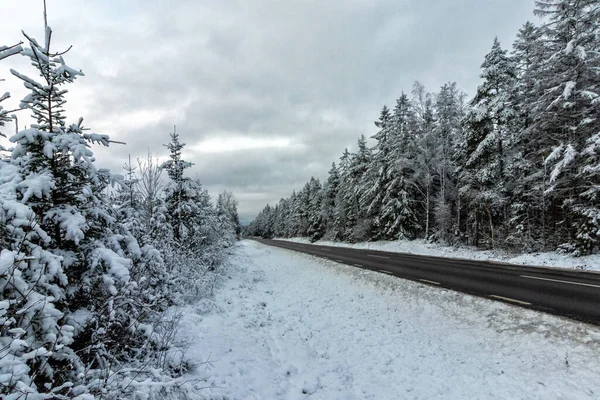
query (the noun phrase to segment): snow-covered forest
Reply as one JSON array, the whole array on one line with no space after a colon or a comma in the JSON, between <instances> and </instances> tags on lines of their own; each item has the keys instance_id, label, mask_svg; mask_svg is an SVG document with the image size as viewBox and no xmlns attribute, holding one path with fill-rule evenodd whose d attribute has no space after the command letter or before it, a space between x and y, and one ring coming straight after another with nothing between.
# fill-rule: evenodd
<instances>
[{"instance_id":1,"label":"snow-covered forest","mask_svg":"<svg viewBox=\"0 0 600 400\"><path fill-rule=\"evenodd\" d=\"M537 0L535 13L540 24L528 22L522 26L510 50L495 39L481 66L481 82L474 97L469 100L454 82L446 83L434 94L417 81L409 93L402 93L392 108L384 106L375 124L380 129L370 142L362 135L354 152L345 149L337 164L333 164L325 183L313 178L303 187L275 205L267 205L247 229L248 234L269 237L309 237L313 242L322 238L351 242L371 240L420 238L473 245L485 248L506 248L521 251L556 249L577 255L598 252L600 244L600 38L600 4L595 0Z\"/></svg>"},{"instance_id":2,"label":"snow-covered forest","mask_svg":"<svg viewBox=\"0 0 600 400\"><path fill-rule=\"evenodd\" d=\"M71 51L51 47L54 33L46 21L44 35L39 41L24 33L24 43L0 48L0 61L5 64L20 56L27 57L33 67L31 71L11 70L14 79L21 80L30 93L17 106L7 107L11 100L8 93L0 97L0 123L9 133L20 115L31 114L34 123L9 137L10 147L0 147L0 288L0 392L3 399L124 398L136 392L135 398L163 398L183 388L181 376L189 366L172 340L180 317L169 308L210 295L224 249L234 243L239 230L236 200L230 192L221 192L215 206L199 181L186 177L184 172L192 164L182 159L183 144L175 131L164 138L171 158L162 164L151 156L126 163L124 177L97 167L91 146L122 145L103 134L92 133L85 128L82 120L66 121L67 87L83 77L83 73L65 63Z\"/></svg>"}]
</instances>

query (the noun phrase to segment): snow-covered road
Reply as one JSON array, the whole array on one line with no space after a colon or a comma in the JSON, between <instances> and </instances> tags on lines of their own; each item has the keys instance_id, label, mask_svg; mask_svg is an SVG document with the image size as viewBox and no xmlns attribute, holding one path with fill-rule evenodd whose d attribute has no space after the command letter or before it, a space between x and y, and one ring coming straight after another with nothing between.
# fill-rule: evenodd
<instances>
[{"instance_id":1,"label":"snow-covered road","mask_svg":"<svg viewBox=\"0 0 600 400\"><path fill-rule=\"evenodd\" d=\"M218 290L213 308L208 302L187 309L181 336L192 344L187 356L197 362L211 360L194 371L191 378L207 378L200 386L213 386L203 391L200 398L225 399L592 399L600 397L600 328L450 291L438 289L378 273L367 271L248 241L243 241L236 247L224 284Z\"/></svg>"}]
</instances>

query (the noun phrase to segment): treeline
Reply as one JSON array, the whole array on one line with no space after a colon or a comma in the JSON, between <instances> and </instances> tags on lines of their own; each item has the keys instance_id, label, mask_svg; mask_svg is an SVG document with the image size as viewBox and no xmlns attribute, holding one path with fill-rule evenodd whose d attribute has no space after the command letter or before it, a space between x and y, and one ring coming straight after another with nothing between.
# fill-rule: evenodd
<instances>
[{"instance_id":1,"label":"treeline","mask_svg":"<svg viewBox=\"0 0 600 400\"><path fill-rule=\"evenodd\" d=\"M215 207L199 181L183 176L190 164L181 158L182 144L174 131L168 145L170 160L161 166L149 156L135 167L128 163L126 180L96 167L91 147L94 143L106 146L112 143L108 136L86 132L82 119L70 124L65 121L65 87L84 74L64 63L66 55L51 49L53 31L46 25L44 38L39 42L25 34L26 46L0 47L0 60L19 54L28 58L35 69L36 79L11 69L29 91L19 108L31 113L35 124L10 136L11 148L0 148L0 375L0 397L7 399L169 398L172 393L184 391L185 383L179 378L189 366L173 342L179 316L169 311L169 306L210 294L223 249L234 241L239 229L236 201L230 193L222 192ZM0 126L13 122L15 110L0 107ZM0 101L10 99L6 93ZM165 170L170 180L162 176Z\"/></svg>"},{"instance_id":2,"label":"treeline","mask_svg":"<svg viewBox=\"0 0 600 400\"><path fill-rule=\"evenodd\" d=\"M521 250L558 249L576 254L585 254L598 251L600 235L600 30L600 3L596 0L537 0L535 14L541 18L541 27L528 22L520 29L510 53L495 39L481 66L481 83L474 98L467 102L455 83L444 84L437 93L427 93L421 84L415 83L410 97L402 92L392 110L384 106L376 125L380 130L372 137L376 145L369 147L364 136L359 139L356 153L344 151L338 165L333 164L325 183L313 178L301 189L274 206L267 205L247 229L248 234L269 237L308 237L313 241L323 238L341 241L424 238L452 243L465 243L487 248L502 247Z\"/></svg>"}]
</instances>

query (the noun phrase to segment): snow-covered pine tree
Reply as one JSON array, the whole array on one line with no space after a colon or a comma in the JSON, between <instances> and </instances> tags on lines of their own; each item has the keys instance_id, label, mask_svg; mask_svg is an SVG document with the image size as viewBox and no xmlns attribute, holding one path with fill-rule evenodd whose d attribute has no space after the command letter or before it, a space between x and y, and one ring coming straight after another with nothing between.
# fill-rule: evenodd
<instances>
[{"instance_id":1,"label":"snow-covered pine tree","mask_svg":"<svg viewBox=\"0 0 600 400\"><path fill-rule=\"evenodd\" d=\"M471 102L471 108L465 118L465 127L466 153L460 176L461 180L460 194L465 204L475 245L479 245L481 235L485 236L487 245L494 248L499 228L504 228L507 192L506 163L510 156L512 142L509 131L511 122L516 116L514 93L516 73L513 61L501 47L499 41L495 38L490 52L486 55L482 66L481 83L474 98Z\"/></svg>"}]
</instances>

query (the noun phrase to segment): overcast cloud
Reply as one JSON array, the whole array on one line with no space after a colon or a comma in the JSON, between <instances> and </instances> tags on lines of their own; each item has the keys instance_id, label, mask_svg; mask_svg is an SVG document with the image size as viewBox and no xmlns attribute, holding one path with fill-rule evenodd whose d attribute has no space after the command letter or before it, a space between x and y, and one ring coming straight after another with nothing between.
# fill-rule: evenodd
<instances>
[{"instance_id":1,"label":"overcast cloud","mask_svg":"<svg viewBox=\"0 0 600 400\"><path fill-rule=\"evenodd\" d=\"M149 151L164 158L168 135L174 124L187 146L183 155L195 164L189 175L199 177L214 197L221 189L231 190L238 199L241 218L249 221L267 202L274 203L314 176L324 180L332 161L337 161L344 147L353 147L360 134L371 135L382 104L392 105L402 91L409 92L415 79L421 81L432 92L448 81L457 81L461 89L472 95L477 86L480 65L496 34L505 48L510 47L518 29L526 20L533 20L533 0L336 0L268 1L86 0L49 0L49 24L54 30L55 51L74 46L65 58L72 67L81 68L86 75L71 86L67 108L72 119L83 115L87 127L128 144L95 150L100 164L118 173L129 154L140 157ZM42 38L42 0L2 0L0 7L0 44L9 45L21 40L20 29ZM0 63L0 78L8 78L0 91L10 90L17 100L27 92L8 74L11 67L33 75L25 60L12 59Z\"/></svg>"}]
</instances>

